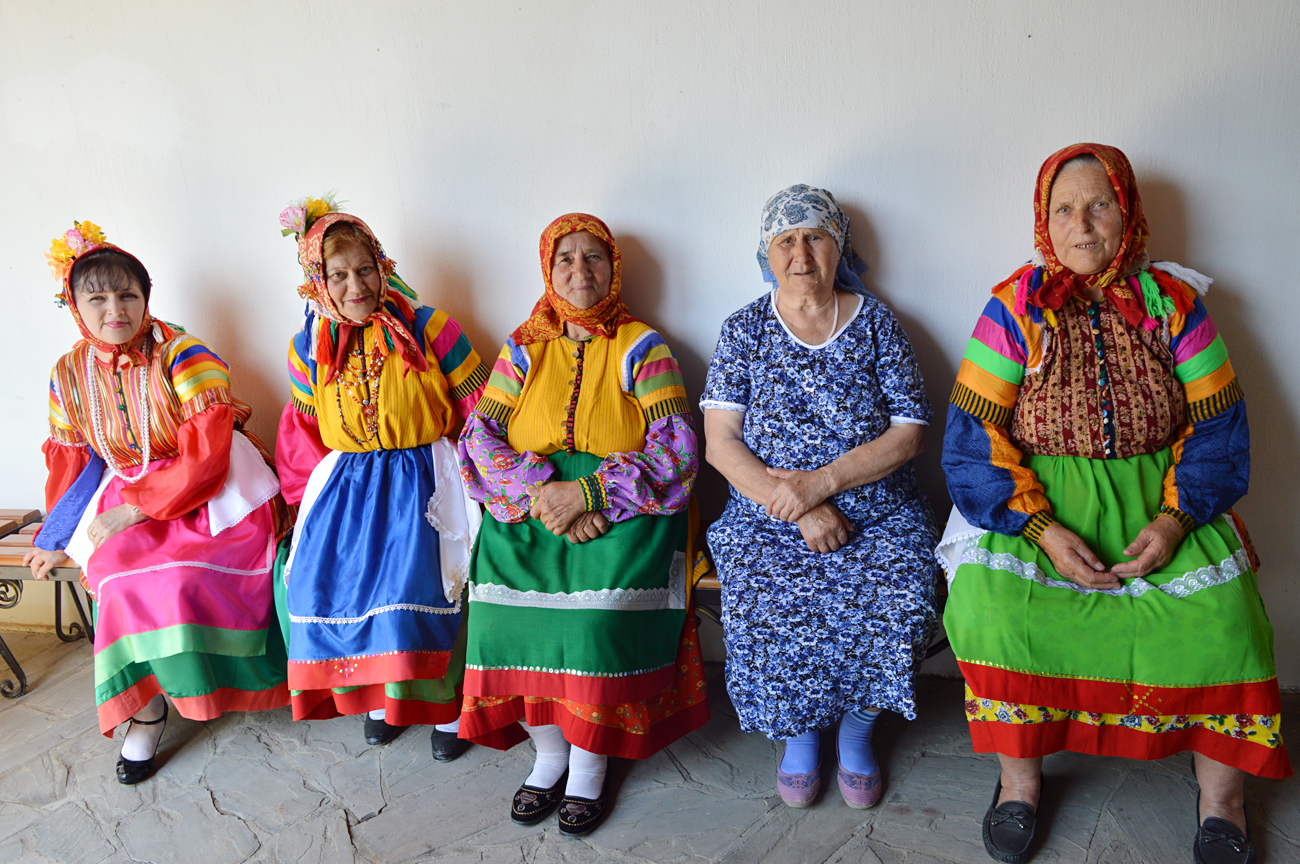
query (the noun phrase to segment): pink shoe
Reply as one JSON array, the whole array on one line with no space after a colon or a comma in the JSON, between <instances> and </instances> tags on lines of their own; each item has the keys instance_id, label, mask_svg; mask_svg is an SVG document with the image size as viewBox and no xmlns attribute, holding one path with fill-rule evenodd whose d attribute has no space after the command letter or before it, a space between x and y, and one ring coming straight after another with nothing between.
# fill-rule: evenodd
<instances>
[{"instance_id":1,"label":"pink shoe","mask_svg":"<svg viewBox=\"0 0 1300 864\"><path fill-rule=\"evenodd\" d=\"M869 775L850 772L839 765L838 770L838 783L841 794L848 807L855 809L868 809L880 799L883 789L882 777L879 770Z\"/></svg>"},{"instance_id":2,"label":"pink shoe","mask_svg":"<svg viewBox=\"0 0 1300 864\"><path fill-rule=\"evenodd\" d=\"M818 768L811 772L800 774L787 774L781 770L778 762L777 775L777 785L779 794L785 804L793 808L806 808L815 800L820 791L820 772Z\"/></svg>"}]
</instances>

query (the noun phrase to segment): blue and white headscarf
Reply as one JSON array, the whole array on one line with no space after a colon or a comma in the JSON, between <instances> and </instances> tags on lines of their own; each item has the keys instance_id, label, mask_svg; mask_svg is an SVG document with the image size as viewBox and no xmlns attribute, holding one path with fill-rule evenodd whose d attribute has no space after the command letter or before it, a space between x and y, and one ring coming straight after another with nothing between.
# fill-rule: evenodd
<instances>
[{"instance_id":1,"label":"blue and white headscarf","mask_svg":"<svg viewBox=\"0 0 1300 864\"><path fill-rule=\"evenodd\" d=\"M856 254L851 241L849 217L836 202L830 192L803 184L796 184L772 196L764 206L759 247L757 257L765 282L775 283L776 279L771 269L767 253L773 239L783 233L796 228L818 228L826 230L837 242L841 254L834 287L862 295L869 293L859 276L867 270L867 264Z\"/></svg>"}]
</instances>

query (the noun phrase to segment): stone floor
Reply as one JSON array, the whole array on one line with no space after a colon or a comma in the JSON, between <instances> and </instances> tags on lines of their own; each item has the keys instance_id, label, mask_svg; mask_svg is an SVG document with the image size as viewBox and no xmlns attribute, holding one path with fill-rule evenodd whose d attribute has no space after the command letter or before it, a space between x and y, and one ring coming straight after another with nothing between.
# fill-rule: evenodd
<instances>
[{"instance_id":1,"label":"stone floor","mask_svg":"<svg viewBox=\"0 0 1300 864\"><path fill-rule=\"evenodd\" d=\"M987 862L979 827L995 777L995 759L972 754L961 714L959 681L925 677L920 684L920 721L911 724L889 714L877 729L877 750L888 762L885 799L870 811L850 811L833 788L808 810L788 810L773 793L776 747L761 736L741 734L721 684L721 668L711 663L713 719L704 729L643 763L613 762L616 803L606 823L585 840L561 837L552 819L528 830L508 821L509 797L529 771L529 745L504 753L475 747L453 764L433 764L426 735L414 728L383 749L364 746L358 718L292 723L287 709L200 724L173 718L165 735L157 777L137 787L121 787L112 776L118 747L95 732L90 649L84 642L65 646L49 635L4 634L28 672L32 690L18 700L0 700L0 862L311 862L720 862L920 864ZM1048 835L1034 862L1086 862L1090 864L1166 864L1190 861L1195 792L1186 755L1152 763L1061 754L1046 760ZM1261 862L1300 862L1300 781L1248 780L1248 793ZM1300 695L1287 697L1287 737L1300 741Z\"/></svg>"}]
</instances>

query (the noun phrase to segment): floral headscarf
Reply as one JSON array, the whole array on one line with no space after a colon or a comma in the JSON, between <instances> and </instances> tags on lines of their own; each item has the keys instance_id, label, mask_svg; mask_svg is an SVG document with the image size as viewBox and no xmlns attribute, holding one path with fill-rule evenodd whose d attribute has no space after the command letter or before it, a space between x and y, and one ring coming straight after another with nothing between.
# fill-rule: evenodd
<instances>
[{"instance_id":1,"label":"floral headscarf","mask_svg":"<svg viewBox=\"0 0 1300 864\"><path fill-rule=\"evenodd\" d=\"M551 340L563 335L566 321L609 338L615 335L620 324L635 319L621 300L621 255L611 232L603 221L592 215L581 213L570 213L556 219L544 230L539 242L539 256L544 278L545 292L537 302L529 318L514 331L512 338L517 346ZM610 250L612 275L609 294L593 307L584 310L572 305L558 294L553 287L551 274L555 247L565 235L584 230L604 241Z\"/></svg>"},{"instance_id":2,"label":"floral headscarf","mask_svg":"<svg viewBox=\"0 0 1300 864\"><path fill-rule=\"evenodd\" d=\"M837 242L841 255L836 274L835 288L866 295L867 291L859 276L867 271L867 265L856 253L852 245L849 218L828 191L802 184L796 184L772 196L764 206L757 257L765 282L776 283L776 278L771 269L767 254L772 240L784 232L797 228L818 228L826 230Z\"/></svg>"},{"instance_id":3,"label":"floral headscarf","mask_svg":"<svg viewBox=\"0 0 1300 864\"><path fill-rule=\"evenodd\" d=\"M139 328L128 342L118 345L107 343L94 336L87 327L77 307L72 282L74 266L77 260L96 251L110 250L140 263L134 256L117 246L108 242L101 228L90 221L74 222L74 227L53 240L46 258L54 277L60 281L62 290L56 297L58 303L69 308L85 343L110 356L110 367L116 368L121 357L126 357L132 364L147 365L149 361L144 349L148 337L152 334L157 342L164 342L174 338L175 332L171 326L152 317L148 309L149 287L141 286L145 296L146 308Z\"/></svg>"},{"instance_id":4,"label":"floral headscarf","mask_svg":"<svg viewBox=\"0 0 1300 864\"><path fill-rule=\"evenodd\" d=\"M297 293L307 301L310 314L306 326L316 328L312 336L318 368L325 370L322 383L329 384L347 364L347 350L353 330L373 323L379 330L376 346L382 359L395 349L402 358L405 370L427 371L428 361L411 332L414 322L414 310L420 303L395 274L395 262L386 255L371 229L360 218L337 211L332 196L309 198L284 210L279 218L285 234L297 234L298 256L305 278ZM369 240L371 252L381 275L381 286L375 309L361 322L353 322L338 311L325 283L323 243L326 232L332 225L347 222L359 227Z\"/></svg>"}]
</instances>

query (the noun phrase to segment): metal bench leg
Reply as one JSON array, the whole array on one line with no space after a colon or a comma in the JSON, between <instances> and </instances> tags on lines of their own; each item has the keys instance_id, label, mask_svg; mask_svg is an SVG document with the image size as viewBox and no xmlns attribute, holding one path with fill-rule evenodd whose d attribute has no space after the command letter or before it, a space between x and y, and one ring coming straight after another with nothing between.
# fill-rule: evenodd
<instances>
[{"instance_id":1,"label":"metal bench leg","mask_svg":"<svg viewBox=\"0 0 1300 864\"><path fill-rule=\"evenodd\" d=\"M87 637L93 644L94 638L94 630L87 617L73 582L56 584L55 605L55 615L56 633L62 642L72 642ZM62 590L60 584L67 587L81 622L73 621L69 623L66 635L63 629L62 618Z\"/></svg>"},{"instance_id":2,"label":"metal bench leg","mask_svg":"<svg viewBox=\"0 0 1300 864\"><path fill-rule=\"evenodd\" d=\"M16 698L23 695L27 689L27 680L25 674L17 660L0 635L0 655L4 660L17 678L17 684L11 679L0 680L0 694L7 698ZM0 608L12 608L18 604L22 594L22 583L15 580L0 580Z\"/></svg>"}]
</instances>

